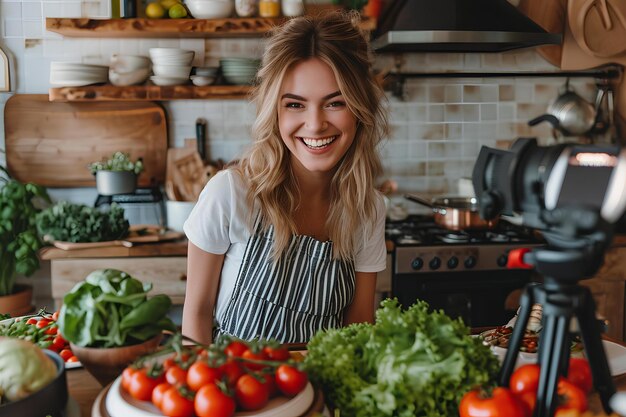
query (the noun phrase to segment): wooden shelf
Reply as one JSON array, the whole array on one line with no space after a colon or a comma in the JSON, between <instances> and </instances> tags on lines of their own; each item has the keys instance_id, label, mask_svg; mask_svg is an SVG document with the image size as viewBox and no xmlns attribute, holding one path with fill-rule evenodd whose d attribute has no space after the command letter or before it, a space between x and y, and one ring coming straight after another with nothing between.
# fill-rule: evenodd
<instances>
[{"instance_id":1,"label":"wooden shelf","mask_svg":"<svg viewBox=\"0 0 626 417\"><path fill-rule=\"evenodd\" d=\"M200 87L191 85L167 86L146 85L138 86L93 85L95 86L50 88L49 93L49 101L64 102L123 101L153 101L187 99L244 99L253 87L247 86L217 85Z\"/></svg>"},{"instance_id":2,"label":"wooden shelf","mask_svg":"<svg viewBox=\"0 0 626 417\"><path fill-rule=\"evenodd\" d=\"M193 38L256 37L268 31L273 27L284 22L286 18L238 18L216 19L149 19L145 18L111 19L69 18L48 18L46 20L46 29L68 37L128 38Z\"/></svg>"},{"instance_id":3,"label":"wooden shelf","mask_svg":"<svg viewBox=\"0 0 626 417\"><path fill-rule=\"evenodd\" d=\"M68 37L129 38L224 38L259 37L278 25L284 23L288 18L283 17L275 18L263 18L259 17L247 18L201 19L154 19L140 18L118 19L62 18L55 18L47 17L46 22L46 30ZM376 25L376 20L363 17L360 28L372 31Z\"/></svg>"}]
</instances>

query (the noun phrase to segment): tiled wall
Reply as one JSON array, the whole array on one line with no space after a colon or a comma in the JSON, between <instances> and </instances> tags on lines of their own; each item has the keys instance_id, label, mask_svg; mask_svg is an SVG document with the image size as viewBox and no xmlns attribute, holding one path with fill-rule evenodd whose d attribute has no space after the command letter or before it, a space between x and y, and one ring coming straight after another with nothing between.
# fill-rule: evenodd
<instances>
[{"instance_id":1,"label":"tiled wall","mask_svg":"<svg viewBox=\"0 0 626 417\"><path fill-rule=\"evenodd\" d=\"M481 145L506 146L517 137L527 135L539 136L544 143L552 141L552 131L547 126L527 127L527 120L543 113L565 80L561 78L460 78L424 78L407 80L403 99L388 95L392 129L390 137L381 148L386 177L397 181L401 192L414 191L428 194L455 193L458 178L469 176ZM46 93L48 89L49 63L56 60L102 64L107 64L113 53L148 55L149 48L156 46L171 46L191 49L196 52L195 65L216 65L221 56L261 56L264 41L260 39L227 39L219 40L185 39L93 39L67 38L45 31L45 17L107 17L108 1L40 1L0 0L0 20L1 46L13 54L17 93ZM249 131L254 115L254 108L244 100L192 100L163 102L168 115L170 146L182 146L185 138L195 137L194 123L197 117L205 117L209 125L209 151L212 158L233 159L249 142ZM416 72L445 72L551 71L555 69L532 49L493 54L406 54L401 71ZM53 197L91 204L96 196L94 189L53 190ZM595 94L595 87L591 79L578 79L571 81L577 91L591 101ZM379 56L375 66L382 71L392 70L396 64L393 56ZM0 92L0 106L2 110L9 94ZM4 129L1 130L0 149L4 143ZM416 205L409 203L409 210L417 209ZM4 155L0 153L0 163L4 163Z\"/></svg>"}]
</instances>

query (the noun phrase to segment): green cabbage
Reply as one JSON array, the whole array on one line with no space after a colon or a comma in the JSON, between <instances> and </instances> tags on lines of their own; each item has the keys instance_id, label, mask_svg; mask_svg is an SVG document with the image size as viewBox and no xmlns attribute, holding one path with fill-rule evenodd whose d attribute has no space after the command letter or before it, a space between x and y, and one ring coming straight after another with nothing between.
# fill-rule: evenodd
<instances>
[{"instance_id":1,"label":"green cabbage","mask_svg":"<svg viewBox=\"0 0 626 417\"><path fill-rule=\"evenodd\" d=\"M447 417L457 415L458 405L463 394L476 386L494 384L499 365L496 357L480 340L469 335L469 330L460 319L453 320L441 311L428 312L428 303L419 301L404 311L396 300L387 299L383 301L376 313L376 324L354 324L341 329L331 329L317 333L310 342L304 364L311 379L320 386L331 403L340 410L342 417L377 417L388 416L401 417L430 416Z\"/></svg>"}]
</instances>

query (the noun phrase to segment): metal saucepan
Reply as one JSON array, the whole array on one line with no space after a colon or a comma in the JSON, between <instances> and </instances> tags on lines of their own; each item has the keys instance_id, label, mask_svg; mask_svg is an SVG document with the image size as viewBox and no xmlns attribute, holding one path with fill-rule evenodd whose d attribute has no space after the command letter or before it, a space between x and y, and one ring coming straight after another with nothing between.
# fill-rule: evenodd
<instances>
[{"instance_id":1,"label":"metal saucepan","mask_svg":"<svg viewBox=\"0 0 626 417\"><path fill-rule=\"evenodd\" d=\"M463 230L490 229L495 227L499 219L485 220L480 217L479 212L478 200L474 197L467 197L445 196L437 197L430 200L415 194L405 194L406 199L431 208L434 214L434 220L436 224L447 229L456 231Z\"/></svg>"}]
</instances>

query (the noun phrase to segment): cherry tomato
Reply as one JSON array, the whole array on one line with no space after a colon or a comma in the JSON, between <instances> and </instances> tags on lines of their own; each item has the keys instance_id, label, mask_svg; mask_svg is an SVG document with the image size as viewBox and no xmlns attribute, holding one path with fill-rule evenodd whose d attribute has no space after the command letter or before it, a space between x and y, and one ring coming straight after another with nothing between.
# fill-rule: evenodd
<instances>
[{"instance_id":1,"label":"cherry tomato","mask_svg":"<svg viewBox=\"0 0 626 417\"><path fill-rule=\"evenodd\" d=\"M131 375L129 387L129 392L133 398L143 401L150 401L152 397L152 390L164 380L160 377L154 378L148 375L147 371L144 369L140 369Z\"/></svg>"},{"instance_id":2,"label":"cherry tomato","mask_svg":"<svg viewBox=\"0 0 626 417\"><path fill-rule=\"evenodd\" d=\"M289 397L293 397L303 390L307 384L308 380L306 373L288 365L280 365L276 370L275 379L276 385L283 394Z\"/></svg>"},{"instance_id":3,"label":"cherry tomato","mask_svg":"<svg viewBox=\"0 0 626 417\"><path fill-rule=\"evenodd\" d=\"M163 363L163 367L165 371L169 370L171 367L176 366L176 363L173 357L168 357L170 358L165 359Z\"/></svg>"},{"instance_id":4,"label":"cherry tomato","mask_svg":"<svg viewBox=\"0 0 626 417\"><path fill-rule=\"evenodd\" d=\"M133 375L138 370L129 366L124 369L121 376L121 384L124 389L128 392L130 391L130 382Z\"/></svg>"},{"instance_id":5,"label":"cherry tomato","mask_svg":"<svg viewBox=\"0 0 626 417\"><path fill-rule=\"evenodd\" d=\"M60 351L68 345L68 342L59 334L54 337L54 338L51 346L53 346Z\"/></svg>"},{"instance_id":6,"label":"cherry tomato","mask_svg":"<svg viewBox=\"0 0 626 417\"><path fill-rule=\"evenodd\" d=\"M245 350L241 356L243 359L250 360L267 360L268 358L265 353L261 351L262 352L255 353L251 350ZM254 370L260 370L266 367L266 365L255 363L243 362L243 366L249 369Z\"/></svg>"},{"instance_id":7,"label":"cherry tomato","mask_svg":"<svg viewBox=\"0 0 626 417\"><path fill-rule=\"evenodd\" d=\"M573 410L580 412L586 411L588 406L586 393L580 388L566 379L561 379L558 383L557 388L559 403L558 410L568 411Z\"/></svg>"},{"instance_id":8,"label":"cherry tomato","mask_svg":"<svg viewBox=\"0 0 626 417\"><path fill-rule=\"evenodd\" d=\"M167 382L163 382L161 383L160 383L153 389L151 399L152 403L159 409L161 409L162 402L165 392L171 388L171 384L170 386Z\"/></svg>"},{"instance_id":9,"label":"cherry tomato","mask_svg":"<svg viewBox=\"0 0 626 417\"><path fill-rule=\"evenodd\" d=\"M590 393L592 389L593 385L593 380L591 370L589 364L587 360L582 358L570 358L567 379L580 388L586 393Z\"/></svg>"},{"instance_id":10,"label":"cherry tomato","mask_svg":"<svg viewBox=\"0 0 626 417\"><path fill-rule=\"evenodd\" d=\"M238 405L245 410L257 410L265 406L269 399L269 392L267 386L250 374L245 374L238 379L235 388L235 398Z\"/></svg>"},{"instance_id":11,"label":"cherry tomato","mask_svg":"<svg viewBox=\"0 0 626 417\"><path fill-rule=\"evenodd\" d=\"M187 372L187 376L186 383L192 390L197 391L203 386L209 383L213 383L219 380L222 375L221 371L217 368L210 367L206 362L198 361L191 365Z\"/></svg>"},{"instance_id":12,"label":"cherry tomato","mask_svg":"<svg viewBox=\"0 0 626 417\"><path fill-rule=\"evenodd\" d=\"M265 385L266 385L269 395L270 398L272 398L277 394L278 390L277 385L276 387L275 377L274 373L265 373L260 376L260 378L261 382Z\"/></svg>"},{"instance_id":13,"label":"cherry tomato","mask_svg":"<svg viewBox=\"0 0 626 417\"><path fill-rule=\"evenodd\" d=\"M46 327L50 322L51 324L51 320L43 318L39 320L38 320L35 326L40 329Z\"/></svg>"},{"instance_id":14,"label":"cherry tomato","mask_svg":"<svg viewBox=\"0 0 626 417\"><path fill-rule=\"evenodd\" d=\"M224 350L227 356L234 357L241 357L245 351L249 349L248 347L244 342L240 341L232 341Z\"/></svg>"},{"instance_id":15,"label":"cherry tomato","mask_svg":"<svg viewBox=\"0 0 626 417\"><path fill-rule=\"evenodd\" d=\"M167 417L192 417L194 413L194 402L180 394L180 393L176 387L171 387L166 391L164 393L161 402L161 410Z\"/></svg>"},{"instance_id":16,"label":"cherry tomato","mask_svg":"<svg viewBox=\"0 0 626 417\"><path fill-rule=\"evenodd\" d=\"M35 319L37 318L32 317L30 318L26 321L26 323L31 325L35 325L37 324L39 320Z\"/></svg>"},{"instance_id":17,"label":"cherry tomato","mask_svg":"<svg viewBox=\"0 0 626 417\"><path fill-rule=\"evenodd\" d=\"M234 414L236 406L235 400L230 396L226 394L215 384L209 384L202 387L196 394L194 401L194 409L196 414L200 417L229 417Z\"/></svg>"},{"instance_id":18,"label":"cherry tomato","mask_svg":"<svg viewBox=\"0 0 626 417\"><path fill-rule=\"evenodd\" d=\"M230 386L234 386L239 378L244 372L240 365L236 361L232 360L228 360L228 361L219 367L220 372L226 377L226 381Z\"/></svg>"},{"instance_id":19,"label":"cherry tomato","mask_svg":"<svg viewBox=\"0 0 626 417\"><path fill-rule=\"evenodd\" d=\"M67 359L66 362L69 363L79 362L79 361L78 357L77 357L73 355Z\"/></svg>"},{"instance_id":20,"label":"cherry tomato","mask_svg":"<svg viewBox=\"0 0 626 417\"><path fill-rule=\"evenodd\" d=\"M59 354L65 362L67 362L69 358L73 356L73 352L68 348L64 349L62 349L59 353Z\"/></svg>"},{"instance_id":21,"label":"cherry tomato","mask_svg":"<svg viewBox=\"0 0 626 417\"><path fill-rule=\"evenodd\" d=\"M57 326L55 325L52 326L47 328L44 332L47 335L56 335L58 330Z\"/></svg>"},{"instance_id":22,"label":"cherry tomato","mask_svg":"<svg viewBox=\"0 0 626 417\"><path fill-rule=\"evenodd\" d=\"M461 400L459 407L459 411L460 417L495 417L499 416L516 417L525 417L526 410L525 407L512 391L506 388L500 387L496 387L490 395L480 390L473 390L466 393Z\"/></svg>"},{"instance_id":23,"label":"cherry tomato","mask_svg":"<svg viewBox=\"0 0 626 417\"><path fill-rule=\"evenodd\" d=\"M286 347L280 346L278 347L266 346L262 349L268 359L276 361L285 361L289 359L290 355L289 351Z\"/></svg>"},{"instance_id":24,"label":"cherry tomato","mask_svg":"<svg viewBox=\"0 0 626 417\"><path fill-rule=\"evenodd\" d=\"M179 366L175 365L167 370L165 373L165 379L169 384L174 386L178 385L185 384L187 380L187 371L183 369Z\"/></svg>"},{"instance_id":25,"label":"cherry tomato","mask_svg":"<svg viewBox=\"0 0 626 417\"><path fill-rule=\"evenodd\" d=\"M514 371L509 381L509 387L512 392L517 394L530 391L536 393L539 384L540 366L536 364L528 364L521 366Z\"/></svg>"},{"instance_id":26,"label":"cherry tomato","mask_svg":"<svg viewBox=\"0 0 626 417\"><path fill-rule=\"evenodd\" d=\"M51 318L53 321L57 321L60 313L58 310L53 313Z\"/></svg>"}]
</instances>

